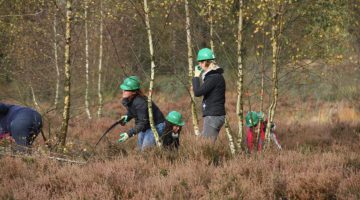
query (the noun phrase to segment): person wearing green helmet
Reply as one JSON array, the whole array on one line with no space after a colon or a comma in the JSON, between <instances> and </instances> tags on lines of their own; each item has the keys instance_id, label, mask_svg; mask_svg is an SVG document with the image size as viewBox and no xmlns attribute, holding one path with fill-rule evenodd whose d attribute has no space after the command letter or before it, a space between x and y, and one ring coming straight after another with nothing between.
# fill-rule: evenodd
<instances>
[{"instance_id":1,"label":"person wearing green helmet","mask_svg":"<svg viewBox=\"0 0 360 200\"><path fill-rule=\"evenodd\" d=\"M140 150L156 145L155 138L150 126L149 119L148 111L147 98L143 93L140 88L140 81L138 77L134 76L126 77L120 87L123 90L122 95L122 104L127 108L127 114L121 117L122 122L121 123L122 126L125 126L127 122L134 118L135 120L135 127L123 133L120 133L120 138L117 142L124 142L131 137L138 134L138 146ZM164 121L165 121L164 117L162 113L156 104L152 101L152 109L154 120L155 125L160 137L164 129L165 125Z\"/></svg>"},{"instance_id":2,"label":"person wearing green helmet","mask_svg":"<svg viewBox=\"0 0 360 200\"><path fill-rule=\"evenodd\" d=\"M251 153L254 147L255 133L255 128L257 125L259 121L259 119L257 114L255 111L252 111L248 112L245 118L245 124L247 128L246 136L246 140L247 146L249 153Z\"/></svg>"},{"instance_id":3,"label":"person wearing green helmet","mask_svg":"<svg viewBox=\"0 0 360 200\"><path fill-rule=\"evenodd\" d=\"M194 78L192 79L194 95L197 97L203 96L202 106L203 116L204 121L203 126L202 135L207 138L211 139L214 144L222 127L225 121L225 93L226 87L225 80L222 74L223 74L224 70L215 64L215 56L211 49L207 48L199 49L197 56L198 65L195 67ZM200 84L201 79L200 78L201 72L202 74L203 84Z\"/></svg>"},{"instance_id":4,"label":"person wearing green helmet","mask_svg":"<svg viewBox=\"0 0 360 200\"><path fill-rule=\"evenodd\" d=\"M261 112L249 111L251 112L248 112L245 119L246 123L247 128L248 127L246 136L247 136L246 140L248 149L250 154L254 147L255 133L257 130L258 124L260 124L260 132L257 144L257 149L258 151L262 151L265 138L265 137L266 128L268 120L264 117L266 116ZM282 149L280 144L275 133L275 123L271 124L270 134L270 138L276 145L280 150Z\"/></svg>"},{"instance_id":5,"label":"person wearing green helmet","mask_svg":"<svg viewBox=\"0 0 360 200\"><path fill-rule=\"evenodd\" d=\"M180 113L176 111L170 111L166 117L165 124L165 128L161 138L162 139L162 143L164 147L170 150L176 150L179 148L180 144L180 134L181 130L185 123L184 122Z\"/></svg>"}]
</instances>

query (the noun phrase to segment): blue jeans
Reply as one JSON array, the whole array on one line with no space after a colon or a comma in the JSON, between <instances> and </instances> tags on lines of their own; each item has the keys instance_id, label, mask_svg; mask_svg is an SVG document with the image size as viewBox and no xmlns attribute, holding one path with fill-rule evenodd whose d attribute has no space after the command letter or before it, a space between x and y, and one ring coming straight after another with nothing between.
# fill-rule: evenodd
<instances>
[{"instance_id":1,"label":"blue jeans","mask_svg":"<svg viewBox=\"0 0 360 200\"><path fill-rule=\"evenodd\" d=\"M153 132L152 132L151 128L150 128L145 131L141 132L138 133L138 148L142 151L147 148L150 147L155 146L156 144ZM156 126L157 131L159 135L159 137L161 137L165 127L165 122L164 122L157 125Z\"/></svg>"},{"instance_id":2,"label":"blue jeans","mask_svg":"<svg viewBox=\"0 0 360 200\"><path fill-rule=\"evenodd\" d=\"M33 142L38 134L39 134L42 127L42 120L41 115L37 112L31 109L24 109L20 111L19 111L11 122L10 125L10 132L15 141L18 145L24 146L28 146L32 145Z\"/></svg>"}]
</instances>

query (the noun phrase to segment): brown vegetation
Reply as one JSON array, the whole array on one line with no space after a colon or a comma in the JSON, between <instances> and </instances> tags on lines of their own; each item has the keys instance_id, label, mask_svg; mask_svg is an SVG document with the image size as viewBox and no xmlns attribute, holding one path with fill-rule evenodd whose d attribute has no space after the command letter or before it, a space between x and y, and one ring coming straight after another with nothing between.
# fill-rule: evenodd
<instances>
[{"instance_id":1,"label":"brown vegetation","mask_svg":"<svg viewBox=\"0 0 360 200\"><path fill-rule=\"evenodd\" d=\"M331 125L330 116L328 121L315 122L311 120L303 120L313 116L311 105L303 116L294 114L290 107L282 105L279 112L278 127L278 135L284 148L282 153L271 147L267 153L248 155L242 154L232 157L228 148L226 136L222 131L219 140L214 147L202 140L197 138L191 131L191 125L186 126L181 137L181 147L179 152L170 152L154 149L141 153L136 150L136 138L131 139L127 144L115 144L119 132L126 129L118 126L94 151L93 146L106 128L110 126L116 117L112 116L96 120L87 120L85 114L71 121L69 131L68 156L80 161L88 160L87 164L73 164L49 159L47 153L36 153L31 156L14 157L10 156L1 156L0 161L1 170L0 175L1 199L153 199L339 199L360 199L360 178L359 174L360 166L359 146L360 127L359 122L354 119L349 122L344 121ZM115 110L121 111L118 101L104 105L104 114L111 115L110 111ZM346 104L342 103L338 112L340 116L349 111ZM186 102L181 99L176 107L180 110ZM38 149L42 148L42 138L36 140ZM190 113L183 110L186 118L191 122ZM325 107L330 105L321 105Z\"/></svg>"}]
</instances>

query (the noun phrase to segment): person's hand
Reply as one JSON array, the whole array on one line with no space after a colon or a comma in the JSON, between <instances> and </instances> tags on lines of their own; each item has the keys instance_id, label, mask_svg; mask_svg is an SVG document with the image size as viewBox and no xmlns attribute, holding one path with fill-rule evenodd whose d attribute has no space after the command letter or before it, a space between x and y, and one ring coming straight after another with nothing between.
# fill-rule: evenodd
<instances>
[{"instance_id":1,"label":"person's hand","mask_svg":"<svg viewBox=\"0 0 360 200\"><path fill-rule=\"evenodd\" d=\"M120 120L120 124L121 126L125 126L128 121L128 116L126 115L122 115L124 116L121 116Z\"/></svg>"},{"instance_id":2,"label":"person's hand","mask_svg":"<svg viewBox=\"0 0 360 200\"><path fill-rule=\"evenodd\" d=\"M274 121L271 125L271 130L270 128L271 132L275 132L276 126L275 122Z\"/></svg>"},{"instance_id":3,"label":"person's hand","mask_svg":"<svg viewBox=\"0 0 360 200\"><path fill-rule=\"evenodd\" d=\"M121 143L126 141L129 137L130 136L126 133L120 133L120 139L119 137L118 142L120 142Z\"/></svg>"},{"instance_id":4,"label":"person's hand","mask_svg":"<svg viewBox=\"0 0 360 200\"><path fill-rule=\"evenodd\" d=\"M198 65L195 66L194 77L199 77L202 71L202 68Z\"/></svg>"}]
</instances>

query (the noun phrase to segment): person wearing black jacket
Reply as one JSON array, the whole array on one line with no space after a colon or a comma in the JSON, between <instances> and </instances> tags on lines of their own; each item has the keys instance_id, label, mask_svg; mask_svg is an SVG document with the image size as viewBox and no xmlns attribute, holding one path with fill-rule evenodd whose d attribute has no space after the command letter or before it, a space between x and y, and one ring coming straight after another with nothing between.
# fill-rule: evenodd
<instances>
[{"instance_id":1,"label":"person wearing black jacket","mask_svg":"<svg viewBox=\"0 0 360 200\"><path fill-rule=\"evenodd\" d=\"M162 139L162 143L165 148L171 150L176 150L179 148L180 144L180 134L182 127L186 123L182 120L182 116L179 112L175 111L170 111L166 117L165 126L165 128L161 138Z\"/></svg>"},{"instance_id":2,"label":"person wearing black jacket","mask_svg":"<svg viewBox=\"0 0 360 200\"><path fill-rule=\"evenodd\" d=\"M223 69L217 66L214 60L215 57L211 49L206 48L202 48L198 53L197 58L198 64L195 68L195 74L193 79L192 79L194 95L197 97L203 96L202 107L204 121L202 135L207 138L211 139L212 142L215 142L217 138L221 128L225 121L225 93L226 87L225 80L223 76ZM203 72L202 79L204 84L200 84L200 74Z\"/></svg>"},{"instance_id":3,"label":"person wearing black jacket","mask_svg":"<svg viewBox=\"0 0 360 200\"><path fill-rule=\"evenodd\" d=\"M125 133L120 133L120 138L117 142L125 142L129 138L138 135L138 145L139 149L143 150L148 147L154 146L156 144L153 132L152 131L150 125L148 113L147 97L141 92L140 87L140 82L137 76L130 76L124 80L120 87L123 91L123 95L122 104L127 108L127 114L121 117L122 123L123 126L132 119L135 118L135 127L130 129ZM160 138L165 126L165 119L162 113L155 103L152 102L152 109L154 122Z\"/></svg>"}]
</instances>

